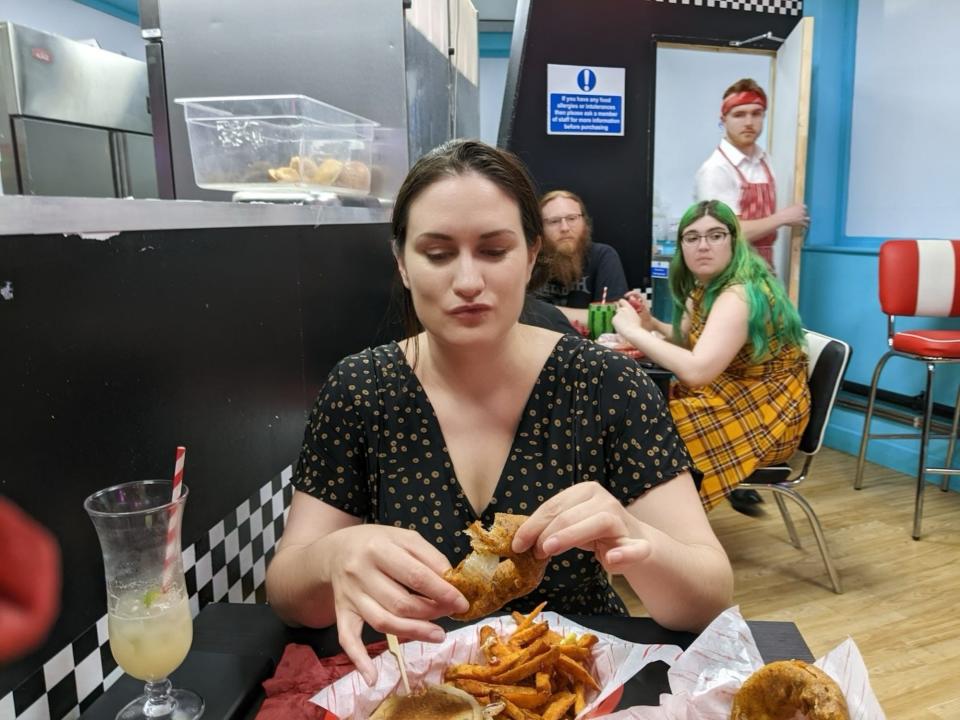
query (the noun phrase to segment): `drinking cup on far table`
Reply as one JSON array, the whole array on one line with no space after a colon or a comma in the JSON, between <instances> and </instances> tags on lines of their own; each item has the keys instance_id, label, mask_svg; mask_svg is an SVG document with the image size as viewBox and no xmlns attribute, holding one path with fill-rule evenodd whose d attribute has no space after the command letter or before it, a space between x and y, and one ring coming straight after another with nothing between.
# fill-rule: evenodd
<instances>
[{"instance_id":1,"label":"drinking cup on far table","mask_svg":"<svg viewBox=\"0 0 960 720\"><path fill-rule=\"evenodd\" d=\"M588 327L589 335L592 340L596 340L601 334L613 332L612 319L616 312L617 308L616 303L610 302L607 303L595 302L589 304L588 311Z\"/></svg>"}]
</instances>

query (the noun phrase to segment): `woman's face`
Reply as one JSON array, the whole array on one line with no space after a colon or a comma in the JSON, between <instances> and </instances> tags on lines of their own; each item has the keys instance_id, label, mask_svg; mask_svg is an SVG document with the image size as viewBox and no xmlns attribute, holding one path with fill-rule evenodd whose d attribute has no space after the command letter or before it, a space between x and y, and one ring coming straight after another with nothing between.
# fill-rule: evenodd
<instances>
[{"instance_id":1,"label":"woman's face","mask_svg":"<svg viewBox=\"0 0 960 720\"><path fill-rule=\"evenodd\" d=\"M455 345L480 345L498 342L517 323L539 245L529 248L524 237L519 205L495 184L478 173L443 178L426 189L410 204L404 249L397 260L404 285L410 290L416 314L426 330L439 341Z\"/></svg>"},{"instance_id":2,"label":"woman's face","mask_svg":"<svg viewBox=\"0 0 960 720\"><path fill-rule=\"evenodd\" d=\"M722 222L709 215L705 215L685 228L682 234L680 242L685 263L691 272L701 283L705 284L718 275L725 269L732 259L732 238L728 229Z\"/></svg>"}]
</instances>

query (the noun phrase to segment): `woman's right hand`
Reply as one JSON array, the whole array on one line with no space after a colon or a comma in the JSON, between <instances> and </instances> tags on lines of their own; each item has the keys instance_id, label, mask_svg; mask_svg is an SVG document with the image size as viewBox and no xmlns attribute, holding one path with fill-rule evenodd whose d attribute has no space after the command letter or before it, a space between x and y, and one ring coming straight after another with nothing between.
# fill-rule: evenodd
<instances>
[{"instance_id":1,"label":"woman's right hand","mask_svg":"<svg viewBox=\"0 0 960 720\"><path fill-rule=\"evenodd\" d=\"M445 636L443 629L429 620L466 611L469 604L460 592L441 577L451 566L446 557L417 532L391 526L364 524L337 530L336 550L330 553L326 562L326 573L332 589L340 645L369 685L376 681L376 672L363 644L361 633L364 621L379 632L395 634L404 638L432 642L441 642Z\"/></svg>"},{"instance_id":2,"label":"woman's right hand","mask_svg":"<svg viewBox=\"0 0 960 720\"><path fill-rule=\"evenodd\" d=\"M636 312L640 321L640 325L644 330L651 331L655 329L654 319L647 303L643 295L638 290L631 290L623 297L631 306Z\"/></svg>"}]
</instances>

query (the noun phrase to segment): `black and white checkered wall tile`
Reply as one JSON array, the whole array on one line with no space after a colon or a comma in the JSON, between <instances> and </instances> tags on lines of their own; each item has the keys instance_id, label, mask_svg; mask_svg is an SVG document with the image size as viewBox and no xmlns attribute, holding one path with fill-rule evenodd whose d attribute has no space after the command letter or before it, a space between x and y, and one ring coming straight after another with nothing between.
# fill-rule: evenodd
<instances>
[{"instance_id":1,"label":"black and white checkered wall tile","mask_svg":"<svg viewBox=\"0 0 960 720\"><path fill-rule=\"evenodd\" d=\"M644 288L636 288L632 291L640 293L649 306L652 302L653 298L653 290L652 286Z\"/></svg>"},{"instance_id":2,"label":"black and white checkered wall tile","mask_svg":"<svg viewBox=\"0 0 960 720\"><path fill-rule=\"evenodd\" d=\"M665 2L671 4L697 6L724 9L763 12L775 14L796 16L802 14L802 0L651 0L657 2Z\"/></svg>"},{"instance_id":3,"label":"black and white checkered wall tile","mask_svg":"<svg viewBox=\"0 0 960 720\"><path fill-rule=\"evenodd\" d=\"M277 476L260 488L197 541L183 550L183 561L190 607L194 617L210 602L264 603L266 599L264 581L267 566L274 553L276 542L282 534L292 494L292 467L288 466ZM123 674L110 652L107 629L107 617L105 613L98 621L49 660L18 687L0 698L0 720L71 720L77 718Z\"/></svg>"}]
</instances>

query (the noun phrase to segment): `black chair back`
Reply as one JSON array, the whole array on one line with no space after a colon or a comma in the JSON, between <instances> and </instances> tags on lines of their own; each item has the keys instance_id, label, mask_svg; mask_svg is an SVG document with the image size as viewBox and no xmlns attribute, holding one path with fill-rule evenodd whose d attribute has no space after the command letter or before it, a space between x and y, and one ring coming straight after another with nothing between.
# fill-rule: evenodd
<instances>
[{"instance_id":1,"label":"black chair back","mask_svg":"<svg viewBox=\"0 0 960 720\"><path fill-rule=\"evenodd\" d=\"M808 366L808 380L811 396L811 409L809 421L798 449L808 455L815 454L821 447L826 428L852 352L848 344L840 340L807 330L805 330L807 342Z\"/></svg>"}]
</instances>

